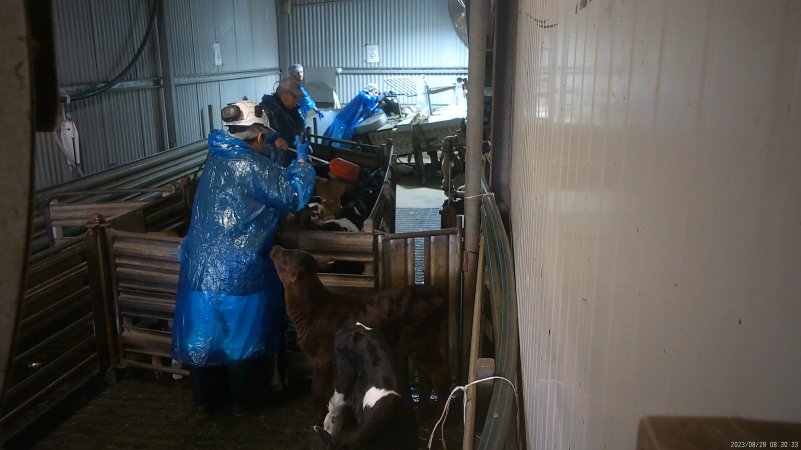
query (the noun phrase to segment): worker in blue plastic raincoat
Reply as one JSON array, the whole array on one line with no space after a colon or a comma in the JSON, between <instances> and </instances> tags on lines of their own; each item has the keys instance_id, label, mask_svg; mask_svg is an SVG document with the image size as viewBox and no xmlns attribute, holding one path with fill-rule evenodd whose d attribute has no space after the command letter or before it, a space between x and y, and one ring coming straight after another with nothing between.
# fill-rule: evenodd
<instances>
[{"instance_id":1,"label":"worker in blue plastic raincoat","mask_svg":"<svg viewBox=\"0 0 801 450\"><path fill-rule=\"evenodd\" d=\"M222 110L223 122L229 131L213 130L208 139L209 154L196 192L190 228L180 247L181 264L175 310L173 337L173 357L189 368L193 395L193 407L198 414L206 414L210 407L210 366L227 366L229 386L235 413L243 412L250 406L252 362L255 358L276 353L281 341L281 324L284 317L282 287L269 255L278 220L288 211L297 211L306 206L314 188L315 172L307 162L309 146L296 137L297 160L285 168L256 152L273 131L263 110L255 102L243 101L230 104Z\"/></svg>"},{"instance_id":2,"label":"worker in blue plastic raincoat","mask_svg":"<svg viewBox=\"0 0 801 450\"><path fill-rule=\"evenodd\" d=\"M318 108L315 101L314 101L305 87L304 78L305 80L304 69L301 64L294 64L288 68L289 75L296 79L300 84L300 88L302 96L298 101L298 105L301 109L304 119L308 121L309 117L313 117L312 113L316 114L320 119L324 119L324 114Z\"/></svg>"},{"instance_id":3,"label":"worker in blue plastic raincoat","mask_svg":"<svg viewBox=\"0 0 801 450\"><path fill-rule=\"evenodd\" d=\"M352 139L354 130L358 124L366 118L375 108L378 101L378 87L375 83L370 83L361 91L343 108L338 112L333 122L326 130L324 135L335 139L348 140Z\"/></svg>"}]
</instances>

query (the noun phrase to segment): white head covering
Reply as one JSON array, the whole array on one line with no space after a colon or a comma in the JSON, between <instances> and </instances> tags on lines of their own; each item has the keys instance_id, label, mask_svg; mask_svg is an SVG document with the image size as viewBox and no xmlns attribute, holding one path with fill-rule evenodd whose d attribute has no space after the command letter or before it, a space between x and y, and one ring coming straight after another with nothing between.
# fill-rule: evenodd
<instances>
[{"instance_id":1,"label":"white head covering","mask_svg":"<svg viewBox=\"0 0 801 450\"><path fill-rule=\"evenodd\" d=\"M240 139L245 140L251 139L257 136L261 133L267 133L272 131L268 117L260 105L254 102L245 100L240 102L230 103L221 111L223 125L230 127L228 133ZM241 131L235 132L230 131L231 125L236 127Z\"/></svg>"},{"instance_id":2,"label":"white head covering","mask_svg":"<svg viewBox=\"0 0 801 450\"><path fill-rule=\"evenodd\" d=\"M378 85L374 83L368 83L363 89L364 92L378 91L379 89Z\"/></svg>"}]
</instances>

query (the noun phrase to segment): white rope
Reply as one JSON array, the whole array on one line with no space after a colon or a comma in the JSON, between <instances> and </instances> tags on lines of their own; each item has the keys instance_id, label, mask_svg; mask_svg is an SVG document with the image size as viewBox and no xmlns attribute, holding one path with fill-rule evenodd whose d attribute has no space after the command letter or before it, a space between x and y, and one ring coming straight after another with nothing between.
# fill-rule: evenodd
<instances>
[{"instance_id":1,"label":"white rope","mask_svg":"<svg viewBox=\"0 0 801 450\"><path fill-rule=\"evenodd\" d=\"M488 192L490 193L484 193L475 195L467 196L463 196L462 198L466 200L471 199L477 198L481 198L485 196L493 196L494 198L494 193L492 192Z\"/></svg>"},{"instance_id":2,"label":"white rope","mask_svg":"<svg viewBox=\"0 0 801 450\"><path fill-rule=\"evenodd\" d=\"M441 434L441 441L443 450L447 449L444 436L444 421L447 417L451 399L455 398L454 395L460 390L463 394L463 411L466 411L467 405L466 389L472 385L491 380L499 379L505 381L510 384L515 394L516 415L519 414L519 407L516 386L508 379L501 376L491 376L485 378L479 379L462 386L455 387L451 392L446 403L442 414L440 418L432 429L427 448L430 450L432 446L434 435L438 426L442 423ZM516 421L519 428L519 419L516 417ZM519 449L519 430L517 436ZM462 421L466 423L466 416Z\"/></svg>"}]
</instances>

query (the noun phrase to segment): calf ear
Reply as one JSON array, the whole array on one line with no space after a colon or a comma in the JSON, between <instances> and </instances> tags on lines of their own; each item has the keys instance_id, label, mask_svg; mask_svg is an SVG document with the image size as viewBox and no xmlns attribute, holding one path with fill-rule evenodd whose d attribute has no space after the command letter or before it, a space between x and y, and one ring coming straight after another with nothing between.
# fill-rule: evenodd
<instances>
[{"instance_id":1,"label":"calf ear","mask_svg":"<svg viewBox=\"0 0 801 450\"><path fill-rule=\"evenodd\" d=\"M327 450L333 448L333 444L331 435L327 431L321 427L314 425L310 431L316 443L319 450Z\"/></svg>"}]
</instances>

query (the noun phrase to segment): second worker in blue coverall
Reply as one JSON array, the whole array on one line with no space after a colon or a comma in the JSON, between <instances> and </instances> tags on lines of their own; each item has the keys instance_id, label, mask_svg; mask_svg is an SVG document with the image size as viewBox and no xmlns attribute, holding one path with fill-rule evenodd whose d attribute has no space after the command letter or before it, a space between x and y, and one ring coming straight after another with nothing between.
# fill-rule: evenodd
<instances>
[{"instance_id":1,"label":"second worker in blue coverall","mask_svg":"<svg viewBox=\"0 0 801 450\"><path fill-rule=\"evenodd\" d=\"M364 88L343 108L338 112L333 122L326 130L324 136L344 140L351 140L354 130L358 124L368 116L375 108L378 101L378 85L371 83Z\"/></svg>"}]
</instances>

